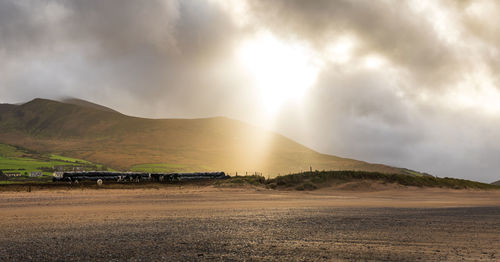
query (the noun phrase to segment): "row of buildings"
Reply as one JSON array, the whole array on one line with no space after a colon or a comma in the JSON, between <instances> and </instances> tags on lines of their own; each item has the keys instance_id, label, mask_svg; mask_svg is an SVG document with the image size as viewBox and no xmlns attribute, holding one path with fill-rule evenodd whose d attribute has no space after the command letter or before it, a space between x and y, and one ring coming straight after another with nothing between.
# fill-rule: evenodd
<instances>
[{"instance_id":1,"label":"row of buildings","mask_svg":"<svg viewBox=\"0 0 500 262\"><path fill-rule=\"evenodd\" d=\"M4 172L3 174L8 177L18 177L22 176L22 173L20 172ZM40 177L44 174L40 171L32 171L31 173L30 171L29 177Z\"/></svg>"},{"instance_id":2,"label":"row of buildings","mask_svg":"<svg viewBox=\"0 0 500 262\"><path fill-rule=\"evenodd\" d=\"M20 177L24 175L28 175L30 177L39 177L43 176L43 172L41 171L33 171L28 173L23 171L7 170L1 170L0 168L0 175L2 174L6 176L7 177ZM83 171L89 168L90 167L84 166L75 166L62 165L58 166L55 166L46 171L43 167L42 169L46 172L50 171L50 172L54 171L58 172L71 171ZM95 170L95 168L90 168L91 169Z\"/></svg>"}]
</instances>

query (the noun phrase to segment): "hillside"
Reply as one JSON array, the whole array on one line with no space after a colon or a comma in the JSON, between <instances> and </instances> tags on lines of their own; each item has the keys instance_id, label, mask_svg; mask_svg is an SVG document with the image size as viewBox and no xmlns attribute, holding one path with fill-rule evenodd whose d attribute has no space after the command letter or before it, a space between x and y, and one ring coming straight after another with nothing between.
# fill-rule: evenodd
<instances>
[{"instance_id":1,"label":"hillside","mask_svg":"<svg viewBox=\"0 0 500 262\"><path fill-rule=\"evenodd\" d=\"M43 99L35 99L22 105L0 104L0 143L10 144L41 152L52 153L87 160L121 170L140 169L151 169L158 171L222 170L231 173L262 172L267 176L308 170L310 166L318 170L358 170L388 173L408 173L408 170L328 155L318 153L283 136L257 128L239 121L221 117L198 119L149 119L126 116L108 108L80 100L67 103Z\"/></svg>"},{"instance_id":2,"label":"hillside","mask_svg":"<svg viewBox=\"0 0 500 262\"><path fill-rule=\"evenodd\" d=\"M500 186L500 180L497 181L492 183L491 184Z\"/></svg>"}]
</instances>

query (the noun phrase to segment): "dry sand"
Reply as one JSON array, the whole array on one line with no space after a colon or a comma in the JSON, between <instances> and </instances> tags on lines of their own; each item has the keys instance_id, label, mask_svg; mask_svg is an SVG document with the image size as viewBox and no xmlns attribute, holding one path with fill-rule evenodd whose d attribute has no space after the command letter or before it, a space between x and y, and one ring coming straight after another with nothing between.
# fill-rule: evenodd
<instances>
[{"instance_id":1,"label":"dry sand","mask_svg":"<svg viewBox=\"0 0 500 262\"><path fill-rule=\"evenodd\" d=\"M287 261L346 260L429 261L494 261L500 259L500 191L480 191L406 188L366 192L326 189L310 192L282 191L248 188L223 188L184 186L153 189L118 189L50 190L29 192L0 192L0 261L152 261L244 260Z\"/></svg>"}]
</instances>

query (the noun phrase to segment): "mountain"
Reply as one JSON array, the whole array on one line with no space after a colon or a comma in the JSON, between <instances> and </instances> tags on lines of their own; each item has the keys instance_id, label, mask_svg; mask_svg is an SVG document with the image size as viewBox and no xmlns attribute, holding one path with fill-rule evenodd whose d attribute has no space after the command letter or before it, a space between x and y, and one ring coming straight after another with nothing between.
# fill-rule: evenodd
<instances>
[{"instance_id":1,"label":"mountain","mask_svg":"<svg viewBox=\"0 0 500 262\"><path fill-rule=\"evenodd\" d=\"M318 153L281 135L252 126L239 121L221 117L198 119L150 119L127 116L105 107L81 100L73 100L61 102L44 99L35 99L22 105L0 104L0 143L15 145L41 152L54 153L70 157L84 159L120 170L133 170L139 167L159 167L185 171L206 170L221 170L232 173L237 171L241 174L257 172L262 172L267 176L309 170L310 166L316 170L351 170L374 171L386 173L402 173L413 174L409 170Z\"/></svg>"},{"instance_id":2,"label":"mountain","mask_svg":"<svg viewBox=\"0 0 500 262\"><path fill-rule=\"evenodd\" d=\"M61 102L71 104L89 108L95 109L103 111L112 112L118 113L118 112L110 108L97 104L85 100L74 98L66 98L62 100L61 101Z\"/></svg>"},{"instance_id":3,"label":"mountain","mask_svg":"<svg viewBox=\"0 0 500 262\"><path fill-rule=\"evenodd\" d=\"M492 183L491 184L500 186L500 180L497 181Z\"/></svg>"}]
</instances>

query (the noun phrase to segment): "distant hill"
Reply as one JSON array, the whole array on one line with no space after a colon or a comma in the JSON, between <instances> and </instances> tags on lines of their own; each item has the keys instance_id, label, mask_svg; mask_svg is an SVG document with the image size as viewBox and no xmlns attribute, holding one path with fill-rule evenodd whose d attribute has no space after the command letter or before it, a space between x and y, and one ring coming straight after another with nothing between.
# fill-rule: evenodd
<instances>
[{"instance_id":1,"label":"distant hill","mask_svg":"<svg viewBox=\"0 0 500 262\"><path fill-rule=\"evenodd\" d=\"M127 116L105 107L82 100L73 99L62 102L43 99L35 99L22 105L0 104L0 143L15 145L41 152L48 152L87 160L121 170L144 168L181 171L210 170L221 170L233 173L238 170L239 174L258 172L262 172L266 175L284 174L309 170L310 166L318 170L355 170L418 175L419 173L399 168L328 155L318 153L283 136L234 120L222 117L198 119L149 119Z\"/></svg>"},{"instance_id":2,"label":"distant hill","mask_svg":"<svg viewBox=\"0 0 500 262\"><path fill-rule=\"evenodd\" d=\"M497 181L490 184L496 185L499 185L500 187L500 180Z\"/></svg>"}]
</instances>

